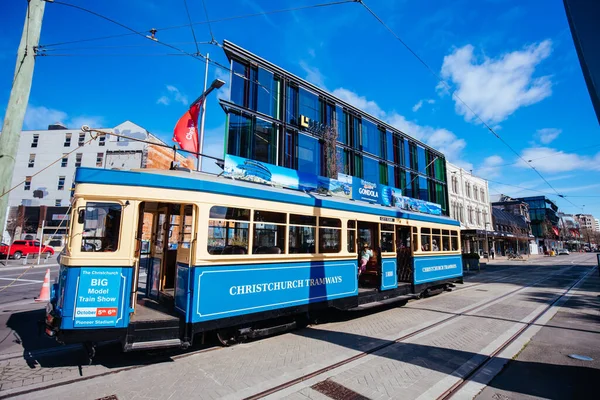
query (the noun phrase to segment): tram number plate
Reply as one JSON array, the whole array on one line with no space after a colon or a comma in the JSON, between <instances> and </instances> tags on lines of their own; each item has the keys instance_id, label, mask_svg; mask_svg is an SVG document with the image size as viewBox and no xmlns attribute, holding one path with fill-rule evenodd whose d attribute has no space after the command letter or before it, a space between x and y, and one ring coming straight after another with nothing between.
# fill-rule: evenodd
<instances>
[{"instance_id":1,"label":"tram number plate","mask_svg":"<svg viewBox=\"0 0 600 400\"><path fill-rule=\"evenodd\" d=\"M385 273L385 277L393 277L393 271L386 271Z\"/></svg>"},{"instance_id":2,"label":"tram number plate","mask_svg":"<svg viewBox=\"0 0 600 400\"><path fill-rule=\"evenodd\" d=\"M382 221L389 222L395 222L395 219L391 217L380 217L381 222Z\"/></svg>"}]
</instances>

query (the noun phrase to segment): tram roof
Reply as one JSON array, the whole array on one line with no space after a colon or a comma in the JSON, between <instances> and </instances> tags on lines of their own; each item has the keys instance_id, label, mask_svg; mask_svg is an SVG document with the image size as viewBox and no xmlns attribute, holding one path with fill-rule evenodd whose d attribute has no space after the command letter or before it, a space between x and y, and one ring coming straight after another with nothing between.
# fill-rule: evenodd
<instances>
[{"instance_id":1,"label":"tram roof","mask_svg":"<svg viewBox=\"0 0 600 400\"><path fill-rule=\"evenodd\" d=\"M273 187L262 184L230 179L204 173L181 171L144 169L127 171L80 167L76 170L75 183L130 186L139 187L151 187L167 189L196 191L273 201L274 199L283 202L315 207L373 214L377 215L458 226L459 222L448 217L416 213L361 201L357 201L336 197L327 196L290 189Z\"/></svg>"}]
</instances>

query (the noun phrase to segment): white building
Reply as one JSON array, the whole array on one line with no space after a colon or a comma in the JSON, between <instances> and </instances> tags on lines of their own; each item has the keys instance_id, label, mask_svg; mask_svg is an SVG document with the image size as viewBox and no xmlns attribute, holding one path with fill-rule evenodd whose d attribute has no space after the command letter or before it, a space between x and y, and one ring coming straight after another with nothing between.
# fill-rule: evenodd
<instances>
[{"instance_id":1,"label":"white building","mask_svg":"<svg viewBox=\"0 0 600 400\"><path fill-rule=\"evenodd\" d=\"M42 221L46 221L45 226L57 225L63 219L70 204L74 176L77 167L88 167L129 169L142 168L168 168L174 152L170 149L111 135L92 138L91 134L82 132L78 129L68 129L58 123L50 126L48 130L21 131L11 187L15 187L9 194L8 218L5 230L14 231L16 237L22 237L27 233L40 238ZM145 129L129 121L112 128L104 128L100 130L160 144L165 144ZM182 156L177 157L186 166L192 166Z\"/></svg>"},{"instance_id":2,"label":"white building","mask_svg":"<svg viewBox=\"0 0 600 400\"><path fill-rule=\"evenodd\" d=\"M598 229L598 224L597 222L598 220L594 218L591 214L577 214L575 216L579 223L582 229L586 229L590 231L597 231Z\"/></svg>"},{"instance_id":3,"label":"white building","mask_svg":"<svg viewBox=\"0 0 600 400\"><path fill-rule=\"evenodd\" d=\"M595 224L595 230L596 232L600 232L600 222L598 218L594 218Z\"/></svg>"},{"instance_id":4,"label":"white building","mask_svg":"<svg viewBox=\"0 0 600 400\"><path fill-rule=\"evenodd\" d=\"M488 249L485 244L485 232L494 230L491 221L491 207L489 193L488 182L457 166L447 162L447 179L448 185L450 217L460 221L464 252L478 252L482 253Z\"/></svg>"}]
</instances>

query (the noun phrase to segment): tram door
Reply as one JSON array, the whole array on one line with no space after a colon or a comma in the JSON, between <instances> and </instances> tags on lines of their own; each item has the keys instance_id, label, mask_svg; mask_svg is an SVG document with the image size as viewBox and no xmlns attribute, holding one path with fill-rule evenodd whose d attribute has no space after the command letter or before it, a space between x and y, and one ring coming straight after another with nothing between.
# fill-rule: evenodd
<instances>
[{"instance_id":1,"label":"tram door","mask_svg":"<svg viewBox=\"0 0 600 400\"><path fill-rule=\"evenodd\" d=\"M359 266L361 261L365 243L372 252L372 256L368 260L365 270L360 275L360 285L367 288L379 288L381 280L381 259L380 255L381 249L379 245L379 224L377 223L358 221L358 242Z\"/></svg>"},{"instance_id":2,"label":"tram door","mask_svg":"<svg viewBox=\"0 0 600 400\"><path fill-rule=\"evenodd\" d=\"M168 226L167 222L169 213L168 206L162 205L157 207L153 213L153 219L150 243L150 257L151 261L149 266L148 284L147 291L148 297L158 299L160 293L163 289L164 281L164 267L167 255L167 232Z\"/></svg>"},{"instance_id":3,"label":"tram door","mask_svg":"<svg viewBox=\"0 0 600 400\"><path fill-rule=\"evenodd\" d=\"M413 269L412 252L413 244L411 238L411 232L412 228L408 226L403 226L397 225L396 230L397 250L396 248L397 258L397 270L398 282L412 282L413 276Z\"/></svg>"}]
</instances>

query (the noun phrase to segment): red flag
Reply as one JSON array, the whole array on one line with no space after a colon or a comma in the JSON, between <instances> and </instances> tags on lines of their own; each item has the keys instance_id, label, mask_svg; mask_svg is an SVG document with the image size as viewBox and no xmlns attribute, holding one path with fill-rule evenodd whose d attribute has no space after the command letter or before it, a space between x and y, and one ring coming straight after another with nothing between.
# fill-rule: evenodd
<instances>
[{"instance_id":1,"label":"red flag","mask_svg":"<svg viewBox=\"0 0 600 400\"><path fill-rule=\"evenodd\" d=\"M180 118L175 127L174 132L173 141L177 142L181 149L198 153L199 149L198 144L198 129L197 124L200 107L202 103L202 100L191 106L189 110Z\"/></svg>"}]
</instances>

